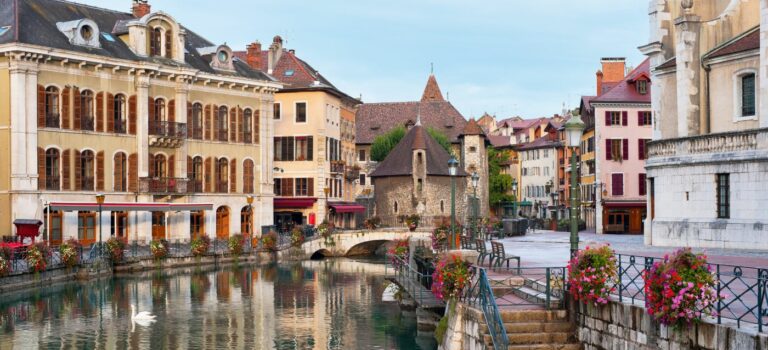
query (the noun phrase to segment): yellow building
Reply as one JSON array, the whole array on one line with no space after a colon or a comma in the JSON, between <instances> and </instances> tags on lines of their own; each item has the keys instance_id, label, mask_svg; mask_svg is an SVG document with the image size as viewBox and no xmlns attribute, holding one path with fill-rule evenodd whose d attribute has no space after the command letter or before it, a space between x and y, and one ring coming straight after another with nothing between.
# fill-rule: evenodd
<instances>
[{"instance_id":1,"label":"yellow building","mask_svg":"<svg viewBox=\"0 0 768 350\"><path fill-rule=\"evenodd\" d=\"M0 30L0 207L0 235L13 234L12 222L17 219L37 219L45 221L46 235L55 243L72 237L87 243L98 241L97 233L103 228L102 239L113 235L137 241L162 238L184 240L203 234L225 238L234 232L259 233L259 227L272 225L272 161L268 148L273 132L268 115L272 114L274 93L283 86L274 79L236 59L227 45L216 45L179 25L173 17L161 12L152 13L147 2L134 1L132 14L55 0L1 1L2 7L13 6L13 10L0 12L2 23L14 23ZM105 193L100 224L95 194Z\"/></svg>"},{"instance_id":2,"label":"yellow building","mask_svg":"<svg viewBox=\"0 0 768 350\"><path fill-rule=\"evenodd\" d=\"M271 75L284 84L284 88L276 93L273 116L274 128L274 174L275 178L274 221L279 231L285 231L298 224L318 225L325 219L335 222L338 227L353 227L357 225L354 219L354 212L364 211L364 207L353 203L355 182L358 178L354 165L354 145L355 111L359 101L347 95L338 89L317 71L297 56L295 50L284 49L282 37L276 36L267 50L263 50L257 41L249 45L246 50L234 54L251 66Z\"/></svg>"}]
</instances>

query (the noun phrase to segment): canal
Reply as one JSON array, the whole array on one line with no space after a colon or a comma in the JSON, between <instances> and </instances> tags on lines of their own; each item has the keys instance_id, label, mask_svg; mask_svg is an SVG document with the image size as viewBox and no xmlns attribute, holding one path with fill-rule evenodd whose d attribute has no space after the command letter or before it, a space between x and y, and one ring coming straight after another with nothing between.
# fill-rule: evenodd
<instances>
[{"instance_id":1,"label":"canal","mask_svg":"<svg viewBox=\"0 0 768 350\"><path fill-rule=\"evenodd\" d=\"M89 349L242 349L436 349L432 336L417 336L415 313L401 311L396 302L383 302L382 296L388 283L385 279L385 266L382 260L327 259L266 266L245 266L220 268L197 268L150 272L138 275L117 276L99 281L73 282L0 297L0 349L66 348ZM156 322L146 326L131 320L131 305L136 305L137 312L148 311L156 315Z\"/></svg>"}]
</instances>

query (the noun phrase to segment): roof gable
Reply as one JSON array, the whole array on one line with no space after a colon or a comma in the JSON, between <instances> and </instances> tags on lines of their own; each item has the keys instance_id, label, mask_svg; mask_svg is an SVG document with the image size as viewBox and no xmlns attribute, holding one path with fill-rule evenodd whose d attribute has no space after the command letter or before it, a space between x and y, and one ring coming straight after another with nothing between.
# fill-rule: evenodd
<instances>
[{"instance_id":1,"label":"roof gable","mask_svg":"<svg viewBox=\"0 0 768 350\"><path fill-rule=\"evenodd\" d=\"M754 50L758 50L760 47L760 36L759 25L733 38L714 48L704 55L705 60L716 58L738 53Z\"/></svg>"},{"instance_id":2,"label":"roof gable","mask_svg":"<svg viewBox=\"0 0 768 350\"><path fill-rule=\"evenodd\" d=\"M421 99L421 102L443 102L445 101L435 77L434 74L430 74Z\"/></svg>"},{"instance_id":3,"label":"roof gable","mask_svg":"<svg viewBox=\"0 0 768 350\"><path fill-rule=\"evenodd\" d=\"M641 94L639 93L635 83L635 78L642 76L649 77L650 59L647 58L621 81L605 93L591 100L591 104L593 105L597 103L651 103L651 84L648 84L646 94Z\"/></svg>"}]
</instances>

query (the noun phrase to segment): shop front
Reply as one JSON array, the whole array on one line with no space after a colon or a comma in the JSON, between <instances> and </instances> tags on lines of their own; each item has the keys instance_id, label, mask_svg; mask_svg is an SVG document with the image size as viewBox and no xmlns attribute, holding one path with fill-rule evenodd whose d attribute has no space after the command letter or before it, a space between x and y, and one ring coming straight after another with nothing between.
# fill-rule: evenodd
<instances>
[{"instance_id":1,"label":"shop front","mask_svg":"<svg viewBox=\"0 0 768 350\"><path fill-rule=\"evenodd\" d=\"M273 203L274 207L274 221L276 228L279 232L289 232L294 226L301 225L317 225L316 211L314 209L318 198L275 198Z\"/></svg>"},{"instance_id":2,"label":"shop front","mask_svg":"<svg viewBox=\"0 0 768 350\"><path fill-rule=\"evenodd\" d=\"M646 215L646 207L645 202L622 202L606 201L603 205L603 225L605 233L615 233L642 234L644 230L644 222Z\"/></svg>"}]
</instances>

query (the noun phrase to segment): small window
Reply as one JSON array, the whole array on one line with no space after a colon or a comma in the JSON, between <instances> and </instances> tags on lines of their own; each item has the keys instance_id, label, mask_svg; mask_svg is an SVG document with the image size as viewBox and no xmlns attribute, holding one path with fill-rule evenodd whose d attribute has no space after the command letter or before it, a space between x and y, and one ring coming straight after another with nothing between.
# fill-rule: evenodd
<instances>
[{"instance_id":1,"label":"small window","mask_svg":"<svg viewBox=\"0 0 768 350\"><path fill-rule=\"evenodd\" d=\"M611 192L613 196L623 196L624 194L624 185L623 174L612 174L611 177L611 182L612 192Z\"/></svg>"},{"instance_id":2,"label":"small window","mask_svg":"<svg viewBox=\"0 0 768 350\"><path fill-rule=\"evenodd\" d=\"M295 117L295 121L298 123L305 123L307 120L307 106L306 102L297 102L295 105L295 110L296 114Z\"/></svg>"},{"instance_id":3,"label":"small window","mask_svg":"<svg viewBox=\"0 0 768 350\"><path fill-rule=\"evenodd\" d=\"M366 183L366 175L364 174L360 174L359 177L359 181L360 185L365 185Z\"/></svg>"},{"instance_id":4,"label":"small window","mask_svg":"<svg viewBox=\"0 0 768 350\"><path fill-rule=\"evenodd\" d=\"M281 103L277 102L272 106L274 106L273 119L276 120L280 120L281 118Z\"/></svg>"},{"instance_id":5,"label":"small window","mask_svg":"<svg viewBox=\"0 0 768 350\"><path fill-rule=\"evenodd\" d=\"M366 160L366 151L364 150L359 150L358 153L358 161L363 162L367 161Z\"/></svg>"},{"instance_id":6,"label":"small window","mask_svg":"<svg viewBox=\"0 0 768 350\"><path fill-rule=\"evenodd\" d=\"M615 111L609 112L610 114L610 125L617 126L618 124L618 126L622 125L622 117L621 112Z\"/></svg>"},{"instance_id":7,"label":"small window","mask_svg":"<svg viewBox=\"0 0 768 350\"><path fill-rule=\"evenodd\" d=\"M646 95L648 91L647 89L648 87L648 81L643 79L636 81L637 86L637 90L639 94L644 95Z\"/></svg>"},{"instance_id":8,"label":"small window","mask_svg":"<svg viewBox=\"0 0 768 350\"><path fill-rule=\"evenodd\" d=\"M638 125L643 126L648 126L652 125L652 112L650 111L640 111L638 114Z\"/></svg>"},{"instance_id":9,"label":"small window","mask_svg":"<svg viewBox=\"0 0 768 350\"><path fill-rule=\"evenodd\" d=\"M753 73L752 73L741 76L741 117L748 117L755 116L756 110L756 102L755 81L756 75Z\"/></svg>"},{"instance_id":10,"label":"small window","mask_svg":"<svg viewBox=\"0 0 768 350\"><path fill-rule=\"evenodd\" d=\"M90 26L86 25L85 25L80 28L80 35L84 40L89 41L93 36L93 30Z\"/></svg>"},{"instance_id":11,"label":"small window","mask_svg":"<svg viewBox=\"0 0 768 350\"><path fill-rule=\"evenodd\" d=\"M218 60L222 63L227 63L229 58L229 56L227 52L223 50L218 52Z\"/></svg>"},{"instance_id":12,"label":"small window","mask_svg":"<svg viewBox=\"0 0 768 350\"><path fill-rule=\"evenodd\" d=\"M477 152L477 148L475 146L471 146L469 149L470 154L471 153L475 153Z\"/></svg>"},{"instance_id":13,"label":"small window","mask_svg":"<svg viewBox=\"0 0 768 350\"><path fill-rule=\"evenodd\" d=\"M396 200L394 203L394 213L397 214L398 212L398 203Z\"/></svg>"},{"instance_id":14,"label":"small window","mask_svg":"<svg viewBox=\"0 0 768 350\"><path fill-rule=\"evenodd\" d=\"M293 76L294 75L294 71L293 69L289 69L284 71L284 76L289 77Z\"/></svg>"},{"instance_id":15,"label":"small window","mask_svg":"<svg viewBox=\"0 0 768 350\"><path fill-rule=\"evenodd\" d=\"M729 174L716 174L717 198L717 218L730 218L730 179Z\"/></svg>"}]
</instances>

